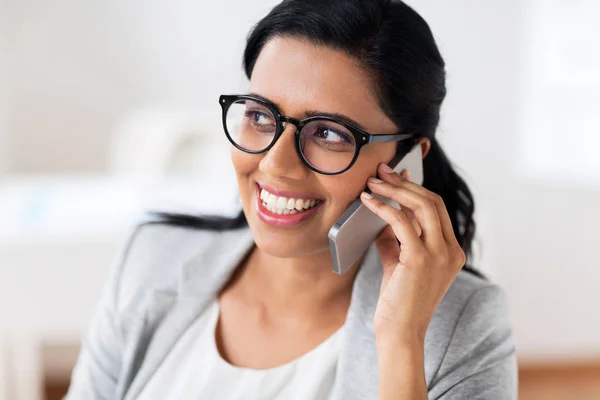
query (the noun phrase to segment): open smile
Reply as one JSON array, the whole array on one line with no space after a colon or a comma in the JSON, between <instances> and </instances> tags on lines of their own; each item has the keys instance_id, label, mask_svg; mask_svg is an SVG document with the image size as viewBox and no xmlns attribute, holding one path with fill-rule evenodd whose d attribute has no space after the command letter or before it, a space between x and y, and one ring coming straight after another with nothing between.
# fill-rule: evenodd
<instances>
[{"instance_id":1,"label":"open smile","mask_svg":"<svg viewBox=\"0 0 600 400\"><path fill-rule=\"evenodd\" d=\"M297 225L316 213L324 201L294 192L281 191L265 185L257 184L256 186L257 212L260 219L267 224L278 227L285 227Z\"/></svg>"}]
</instances>

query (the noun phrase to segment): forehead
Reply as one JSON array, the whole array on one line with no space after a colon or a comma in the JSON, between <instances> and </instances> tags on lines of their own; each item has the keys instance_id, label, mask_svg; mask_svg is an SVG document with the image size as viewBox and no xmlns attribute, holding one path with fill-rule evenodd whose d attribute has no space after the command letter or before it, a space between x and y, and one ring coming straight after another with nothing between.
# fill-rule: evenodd
<instances>
[{"instance_id":1,"label":"forehead","mask_svg":"<svg viewBox=\"0 0 600 400\"><path fill-rule=\"evenodd\" d=\"M389 125L391 123L377 104L370 77L364 69L360 67L357 61L343 52L294 38L275 38L268 41L262 50L253 69L250 85L250 91L261 95L278 104L282 113L298 118L302 118L302 114L308 110L343 114L355 120L365 127L373 129L382 129L393 130Z\"/></svg>"}]
</instances>

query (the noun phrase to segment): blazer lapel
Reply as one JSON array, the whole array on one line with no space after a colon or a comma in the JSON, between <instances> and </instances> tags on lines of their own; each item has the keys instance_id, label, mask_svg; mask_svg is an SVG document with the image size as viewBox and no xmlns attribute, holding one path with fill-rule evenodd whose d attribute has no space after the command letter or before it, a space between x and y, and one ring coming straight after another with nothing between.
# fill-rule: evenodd
<instances>
[{"instance_id":1,"label":"blazer lapel","mask_svg":"<svg viewBox=\"0 0 600 400\"><path fill-rule=\"evenodd\" d=\"M128 343L124 346L125 352L123 356L122 365L124 369L121 373L115 393L115 399L123 399L128 390L131 386L132 382L139 374L140 365L143 361L154 330L166 314L174 305L177 297L176 293L161 291L152 294L149 301L146 305L146 313L140 321L129 328L128 339Z\"/></svg>"},{"instance_id":2,"label":"blazer lapel","mask_svg":"<svg viewBox=\"0 0 600 400\"><path fill-rule=\"evenodd\" d=\"M378 366L373 319L379 295L382 278L381 262L376 248L374 244L369 248L355 279L351 301L346 320L342 340L342 345L338 362L335 388L332 399L341 400L360 400L377 398L378 384Z\"/></svg>"},{"instance_id":3,"label":"blazer lapel","mask_svg":"<svg viewBox=\"0 0 600 400\"><path fill-rule=\"evenodd\" d=\"M139 349L136 356L142 359L137 363L128 363L132 365L140 365L137 371L130 374L135 376L124 396L118 396L127 400L132 400L136 398L187 328L194 322L207 305L217 294L230 277L253 244L253 239L249 228L239 230L229 231L214 235L214 242L208 251L203 251L181 266L181 276L179 282L178 292L156 292L152 294L143 324L142 334L154 331L153 335L145 340L147 344L147 350ZM144 337L139 341L144 342Z\"/></svg>"}]
</instances>

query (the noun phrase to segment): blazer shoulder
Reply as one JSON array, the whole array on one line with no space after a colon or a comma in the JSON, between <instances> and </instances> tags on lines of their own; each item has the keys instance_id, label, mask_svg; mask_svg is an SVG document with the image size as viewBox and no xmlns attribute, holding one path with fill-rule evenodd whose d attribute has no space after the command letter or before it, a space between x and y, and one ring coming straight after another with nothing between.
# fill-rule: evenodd
<instances>
[{"instance_id":1,"label":"blazer shoulder","mask_svg":"<svg viewBox=\"0 0 600 400\"><path fill-rule=\"evenodd\" d=\"M466 362L468 353L474 351L480 345L481 362L486 362L484 354L494 353L499 356L509 356L514 352L507 300L505 292L499 285L462 270L457 276L436 310L428 328L425 345L426 363L426 373L428 384L434 383L441 375L448 374L445 369L458 368L462 362ZM469 356L476 354L472 352Z\"/></svg>"},{"instance_id":2,"label":"blazer shoulder","mask_svg":"<svg viewBox=\"0 0 600 400\"><path fill-rule=\"evenodd\" d=\"M175 224L167 220L150 215L145 217L136 224L130 235L128 243L121 257L121 272L119 277L117 298L120 311L126 314L135 313L148 294L156 291L177 292L181 269L183 264L199 254L209 250L221 233L213 230L196 228L180 224Z\"/></svg>"},{"instance_id":3,"label":"blazer shoulder","mask_svg":"<svg viewBox=\"0 0 600 400\"><path fill-rule=\"evenodd\" d=\"M502 288L497 284L485 278L480 277L463 270L458 274L440 303L434 315L435 322L444 325L451 325L456 322L466 310L468 303L473 302L473 297L485 297L490 298L491 302L503 302L505 294ZM484 308L477 308L471 311L483 312L490 311Z\"/></svg>"}]
</instances>

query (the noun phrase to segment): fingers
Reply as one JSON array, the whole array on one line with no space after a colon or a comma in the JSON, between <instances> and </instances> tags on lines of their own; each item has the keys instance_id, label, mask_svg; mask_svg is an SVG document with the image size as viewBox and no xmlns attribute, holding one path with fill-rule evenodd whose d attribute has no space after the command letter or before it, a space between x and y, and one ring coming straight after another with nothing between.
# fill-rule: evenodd
<instances>
[{"instance_id":1,"label":"fingers","mask_svg":"<svg viewBox=\"0 0 600 400\"><path fill-rule=\"evenodd\" d=\"M390 266L394 266L399 262L400 247L398 241L392 228L389 224L378 237L375 243L381 259L384 272Z\"/></svg>"},{"instance_id":2,"label":"fingers","mask_svg":"<svg viewBox=\"0 0 600 400\"><path fill-rule=\"evenodd\" d=\"M401 244L404 244L416 250L421 250L425 251L423 242L420 239L412 225L410 220L404 212L388 205L382 201L365 192L361 193L361 199L364 205L390 225Z\"/></svg>"},{"instance_id":3,"label":"fingers","mask_svg":"<svg viewBox=\"0 0 600 400\"><path fill-rule=\"evenodd\" d=\"M444 238L447 243L452 243L456 240L451 220L446 207L442 198L437 194L428 190L422 186L403 178L395 172L389 173L385 172L382 168L382 164L381 163L378 170L379 172L379 176L386 182L388 182L398 186L401 186L431 200L435 206L437 212Z\"/></svg>"},{"instance_id":4,"label":"fingers","mask_svg":"<svg viewBox=\"0 0 600 400\"><path fill-rule=\"evenodd\" d=\"M397 175L396 176L402 180L395 184L388 183L371 177L368 182L368 186L371 191L391 199L405 207L412 210L419 224L423 229L422 237L425 243L429 246L444 246L445 242L438 213L435 205L432 200L404 187L403 184L404 180Z\"/></svg>"},{"instance_id":5,"label":"fingers","mask_svg":"<svg viewBox=\"0 0 600 400\"><path fill-rule=\"evenodd\" d=\"M407 207L406 206L403 210L409 219L418 236L421 237L422 234L422 230L420 225L414 214L414 212Z\"/></svg>"}]
</instances>

